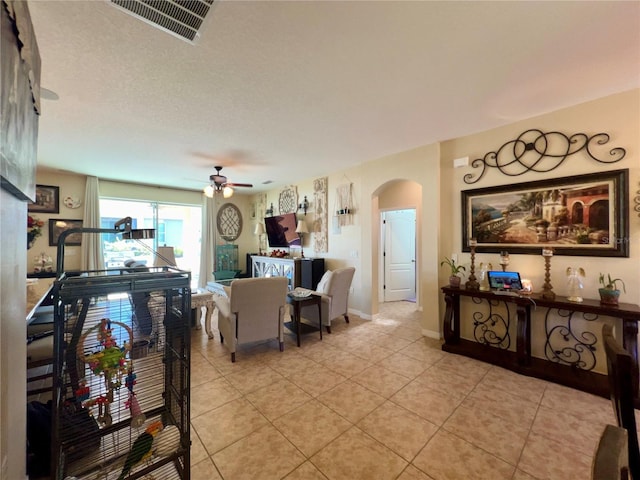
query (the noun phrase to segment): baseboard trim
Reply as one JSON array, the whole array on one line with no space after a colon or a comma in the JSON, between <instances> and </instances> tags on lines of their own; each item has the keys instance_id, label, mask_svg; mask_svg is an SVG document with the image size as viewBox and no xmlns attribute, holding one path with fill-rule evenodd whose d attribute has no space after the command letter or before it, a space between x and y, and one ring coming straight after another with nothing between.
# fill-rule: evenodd
<instances>
[{"instance_id":1,"label":"baseboard trim","mask_svg":"<svg viewBox=\"0 0 640 480\"><path fill-rule=\"evenodd\" d=\"M421 330L422 335L426 337L435 339L440 340L442 339L442 335L437 331L433 331L425 329Z\"/></svg>"},{"instance_id":2,"label":"baseboard trim","mask_svg":"<svg viewBox=\"0 0 640 480\"><path fill-rule=\"evenodd\" d=\"M352 309L348 309L348 314L350 315L352 314L361 318L361 319L368 320L372 320L372 316L369 314L365 314L358 310Z\"/></svg>"}]
</instances>

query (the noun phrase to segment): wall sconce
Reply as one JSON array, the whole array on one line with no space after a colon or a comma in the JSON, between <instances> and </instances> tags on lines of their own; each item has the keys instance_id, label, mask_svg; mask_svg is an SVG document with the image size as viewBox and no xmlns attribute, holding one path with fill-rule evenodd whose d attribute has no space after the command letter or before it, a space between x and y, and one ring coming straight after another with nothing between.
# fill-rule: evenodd
<instances>
[{"instance_id":1,"label":"wall sconce","mask_svg":"<svg viewBox=\"0 0 640 480\"><path fill-rule=\"evenodd\" d=\"M265 215L268 216L273 216L274 212L274 209L273 202L271 202L270 208L266 209L265 211Z\"/></svg>"},{"instance_id":2,"label":"wall sconce","mask_svg":"<svg viewBox=\"0 0 640 480\"><path fill-rule=\"evenodd\" d=\"M501 251L500 254L500 259L499 264L501 265L502 271L506 271L506 267L508 266L510 262L509 253L506 251Z\"/></svg>"},{"instance_id":3,"label":"wall sconce","mask_svg":"<svg viewBox=\"0 0 640 480\"><path fill-rule=\"evenodd\" d=\"M308 208L309 208L310 204L308 201L307 197L305 194L303 202L299 204L298 209L299 210L303 210L305 216L306 216Z\"/></svg>"}]
</instances>

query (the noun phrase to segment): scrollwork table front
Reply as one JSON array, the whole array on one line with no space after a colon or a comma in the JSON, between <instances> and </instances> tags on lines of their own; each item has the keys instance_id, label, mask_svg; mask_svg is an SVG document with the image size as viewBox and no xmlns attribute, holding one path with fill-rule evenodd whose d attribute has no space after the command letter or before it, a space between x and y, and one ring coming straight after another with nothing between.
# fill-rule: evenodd
<instances>
[{"instance_id":1,"label":"scrollwork table front","mask_svg":"<svg viewBox=\"0 0 640 480\"><path fill-rule=\"evenodd\" d=\"M640 318L640 305L621 303L616 307L601 305L599 301L586 299L580 303L570 302L564 297L558 296L553 300L544 299L538 294L515 296L500 295L492 292L451 288L447 286L442 288L446 304L443 329L445 343L441 346L444 351L468 356L506 368L519 373L551 381L605 397L609 396L607 376L594 370L601 345L601 324L594 321L607 317L621 322L622 332L617 331L618 338L622 337L622 344L633 358L635 375L632 379L637 409L640 404L638 393L638 322ZM544 331L544 339L533 338L537 344L544 343L544 359L532 355L532 325L537 335ZM460 301L463 297L469 299L473 312L462 319ZM461 338L461 325L473 333L473 339ZM515 332L515 343L511 340L512 332Z\"/></svg>"}]
</instances>

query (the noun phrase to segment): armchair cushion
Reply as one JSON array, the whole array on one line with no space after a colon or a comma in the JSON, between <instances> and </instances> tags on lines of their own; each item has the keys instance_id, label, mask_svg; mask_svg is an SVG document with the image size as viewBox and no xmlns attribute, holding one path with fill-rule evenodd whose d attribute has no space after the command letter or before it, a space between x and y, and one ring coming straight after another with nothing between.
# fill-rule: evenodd
<instances>
[{"instance_id":1,"label":"armchair cushion","mask_svg":"<svg viewBox=\"0 0 640 480\"><path fill-rule=\"evenodd\" d=\"M230 311L230 307L228 294L224 294L217 292L213 292L213 296L215 305L218 308L219 314L225 317L229 317L231 313Z\"/></svg>"},{"instance_id":2,"label":"armchair cushion","mask_svg":"<svg viewBox=\"0 0 640 480\"><path fill-rule=\"evenodd\" d=\"M331 272L325 272L325 275L318 284L316 292L322 296L321 305L322 319L322 325L330 327L332 320L343 315L348 323L348 302L349 292L355 271L354 267L346 267L348 268L337 269ZM316 306L304 306L301 310L301 316L318 323L318 315ZM325 276L327 277L324 285Z\"/></svg>"},{"instance_id":3,"label":"armchair cushion","mask_svg":"<svg viewBox=\"0 0 640 480\"><path fill-rule=\"evenodd\" d=\"M282 351L284 343L284 315L288 281L286 277L241 278L233 281L230 286L228 298L220 296L221 307L218 313L218 325L223 343L231 351L231 358L234 362L237 345L247 343L278 338Z\"/></svg>"}]
</instances>

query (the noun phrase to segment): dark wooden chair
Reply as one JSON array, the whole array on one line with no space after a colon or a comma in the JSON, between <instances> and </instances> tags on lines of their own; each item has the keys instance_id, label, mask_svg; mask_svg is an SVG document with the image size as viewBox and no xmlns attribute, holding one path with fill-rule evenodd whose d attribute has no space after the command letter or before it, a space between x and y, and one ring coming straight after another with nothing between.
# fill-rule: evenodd
<instances>
[{"instance_id":1,"label":"dark wooden chair","mask_svg":"<svg viewBox=\"0 0 640 480\"><path fill-rule=\"evenodd\" d=\"M592 480L629 480L628 435L626 429L612 425L607 424L600 438L592 464Z\"/></svg>"},{"instance_id":2,"label":"dark wooden chair","mask_svg":"<svg viewBox=\"0 0 640 480\"><path fill-rule=\"evenodd\" d=\"M608 377L610 390L610 395L617 421L619 427L626 429L628 433L628 456L631 478L640 479L640 454L634 410L633 393L638 380L631 355L614 339L612 326L605 324L602 331L604 347L606 353Z\"/></svg>"}]
</instances>

